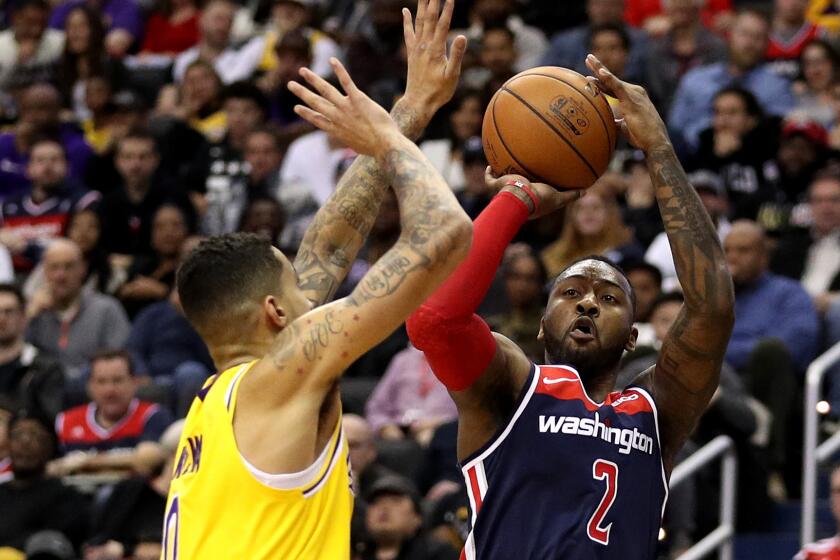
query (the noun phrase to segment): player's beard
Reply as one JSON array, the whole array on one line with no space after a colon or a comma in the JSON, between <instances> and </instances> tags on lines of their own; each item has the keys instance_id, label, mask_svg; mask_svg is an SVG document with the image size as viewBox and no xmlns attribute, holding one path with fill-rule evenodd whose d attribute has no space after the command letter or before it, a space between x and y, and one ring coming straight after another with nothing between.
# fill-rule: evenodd
<instances>
[{"instance_id":1,"label":"player's beard","mask_svg":"<svg viewBox=\"0 0 840 560\"><path fill-rule=\"evenodd\" d=\"M567 332L563 337L558 339L546 331L545 336L546 360L549 365L569 365L575 368L583 379L597 377L605 372L614 370L624 352L625 341L617 341L608 346L603 346L600 338L585 345L576 345Z\"/></svg>"}]
</instances>

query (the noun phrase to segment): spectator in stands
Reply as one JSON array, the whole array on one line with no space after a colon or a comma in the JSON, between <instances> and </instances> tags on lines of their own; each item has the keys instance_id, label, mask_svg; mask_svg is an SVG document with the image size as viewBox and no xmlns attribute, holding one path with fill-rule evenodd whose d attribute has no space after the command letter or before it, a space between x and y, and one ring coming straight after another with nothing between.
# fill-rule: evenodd
<instances>
[{"instance_id":1,"label":"spectator in stands","mask_svg":"<svg viewBox=\"0 0 840 560\"><path fill-rule=\"evenodd\" d=\"M63 409L64 387L64 374L61 364L24 340L24 335L26 328L26 302L19 289L9 284L0 284L0 395L8 399L18 409L26 409L46 419L53 419Z\"/></svg>"},{"instance_id":2,"label":"spectator in stands","mask_svg":"<svg viewBox=\"0 0 840 560\"><path fill-rule=\"evenodd\" d=\"M199 24L200 12L197 0L162 0L156 7L147 20L145 34L141 49L141 53L155 54L173 57L197 44L199 40Z\"/></svg>"},{"instance_id":3,"label":"spectator in stands","mask_svg":"<svg viewBox=\"0 0 840 560\"><path fill-rule=\"evenodd\" d=\"M788 211L793 206L803 201L815 176L833 156L828 149L828 134L822 126L813 121L792 119L783 126L776 159L777 174L776 185L780 205L784 205ZM782 215L778 229L784 229L787 224Z\"/></svg>"},{"instance_id":4,"label":"spectator in stands","mask_svg":"<svg viewBox=\"0 0 840 560\"><path fill-rule=\"evenodd\" d=\"M711 125L713 113L713 103L719 91L735 83L755 96L766 114L780 116L785 115L795 104L788 81L774 73L770 68L762 64L768 41L769 24L762 14L754 11L745 10L740 13L735 20L728 46L729 51L727 60L699 67L687 72L680 82L674 97L668 120L669 128L676 133L674 137L685 142L692 150L697 148L700 133Z\"/></svg>"},{"instance_id":5,"label":"spectator in stands","mask_svg":"<svg viewBox=\"0 0 840 560\"><path fill-rule=\"evenodd\" d=\"M128 338L130 325L124 311L118 302L109 296L83 290L85 271L84 257L78 245L68 240L60 239L53 242L46 250L43 258L46 283L45 290L35 295L29 306L28 313L31 318L26 335L27 341L39 348L59 358L66 371L66 392L70 402L84 396L85 372L92 357L102 348L121 348Z\"/></svg>"},{"instance_id":6,"label":"spectator in stands","mask_svg":"<svg viewBox=\"0 0 840 560\"><path fill-rule=\"evenodd\" d=\"M537 339L544 311L546 299L545 287L548 281L546 272L540 259L526 244L510 246L506 252L502 270L504 288L509 309L507 312L487 318L493 330L512 340L524 350L528 357L536 362L544 359L545 349L543 344Z\"/></svg>"},{"instance_id":7,"label":"spectator in stands","mask_svg":"<svg viewBox=\"0 0 840 560\"><path fill-rule=\"evenodd\" d=\"M485 28L480 40L479 65L468 70L464 74L462 82L466 87L481 91L484 98L489 98L508 80L515 75L516 50L515 45L515 37L512 31L506 27Z\"/></svg>"},{"instance_id":8,"label":"spectator in stands","mask_svg":"<svg viewBox=\"0 0 840 560\"><path fill-rule=\"evenodd\" d=\"M816 39L824 35L825 31L813 22L806 19L806 13L808 6L808 0L775 0L768 45L766 56L766 60L771 63L775 71L781 76L794 81L804 68L800 64L800 58L809 44Z\"/></svg>"},{"instance_id":9,"label":"spectator in stands","mask_svg":"<svg viewBox=\"0 0 840 560\"><path fill-rule=\"evenodd\" d=\"M269 99L269 117L272 122L280 127L284 146L300 136L313 130L311 125L299 117L294 111L294 106L299 103L299 98L289 91L288 83L299 78L301 69L310 66L312 58L311 51L311 45L308 39L299 31L292 31L284 34L282 38L274 45L276 64L261 77L257 80L257 84Z\"/></svg>"},{"instance_id":10,"label":"spectator in stands","mask_svg":"<svg viewBox=\"0 0 840 560\"><path fill-rule=\"evenodd\" d=\"M718 232L719 237L722 241L729 232L731 225L727 217L728 213L728 199L725 187L718 174L708 170L698 170L689 174L688 179L697 192L703 204ZM663 289L667 291L675 290L679 288L672 252L666 235L662 233L656 237L647 250L645 256L645 261L654 265L659 269L663 277Z\"/></svg>"},{"instance_id":11,"label":"spectator in stands","mask_svg":"<svg viewBox=\"0 0 840 560\"><path fill-rule=\"evenodd\" d=\"M223 138L227 125L226 115L222 108L222 96L223 84L212 64L199 58L186 67L183 80L180 85L169 84L163 87L157 100L156 115L173 117L187 123L194 129L202 134L208 141L217 142Z\"/></svg>"},{"instance_id":12,"label":"spectator in stands","mask_svg":"<svg viewBox=\"0 0 840 560\"><path fill-rule=\"evenodd\" d=\"M259 194L267 194L278 190L279 172L283 159L283 148L281 139L276 129L268 126L254 128L247 136L244 147L243 155L248 168L248 193L252 196Z\"/></svg>"},{"instance_id":13,"label":"spectator in stands","mask_svg":"<svg viewBox=\"0 0 840 560\"><path fill-rule=\"evenodd\" d=\"M69 218L72 214L89 208L99 200L99 193L89 191L68 179L68 167L63 145L56 139L44 138L33 142L27 167L27 175L32 185L29 193L6 198L0 205L0 241L10 249L14 257L16 269L21 272L30 271L40 259L43 249L51 240L61 236L65 233Z\"/></svg>"},{"instance_id":14,"label":"spectator in stands","mask_svg":"<svg viewBox=\"0 0 840 560\"><path fill-rule=\"evenodd\" d=\"M688 9L688 2L698 6L701 10L701 19L704 26L717 32L726 31L729 27L731 18L732 0L627 0L624 15L626 21L635 27L642 27L649 33L655 36L666 32L675 25L675 17L671 10L680 9Z\"/></svg>"},{"instance_id":15,"label":"spectator in stands","mask_svg":"<svg viewBox=\"0 0 840 560\"><path fill-rule=\"evenodd\" d=\"M122 183L119 187L104 196L100 208L102 224L102 239L106 252L124 255L151 254L151 232L153 217L156 211L167 202L177 204L188 217L189 226L193 224L192 207L187 197L174 182L159 171L160 156L155 138L148 131L136 130L129 133L118 142L115 161Z\"/></svg>"},{"instance_id":16,"label":"spectator in stands","mask_svg":"<svg viewBox=\"0 0 840 560\"><path fill-rule=\"evenodd\" d=\"M720 38L704 26L700 17L700 10L706 2L695 0L667 0L664 4L665 13L668 23L668 30L660 36L653 38L650 43L644 82L654 102L662 114L667 114L680 80L686 72L697 67L719 62L726 58L726 45Z\"/></svg>"},{"instance_id":17,"label":"spectator in stands","mask_svg":"<svg viewBox=\"0 0 840 560\"><path fill-rule=\"evenodd\" d=\"M64 43L63 32L46 28L50 7L46 0L24 0L14 4L12 11L11 28L0 32L0 90L13 90L34 82L48 81L51 77L51 68L61 55Z\"/></svg>"},{"instance_id":18,"label":"spectator in stands","mask_svg":"<svg viewBox=\"0 0 840 560\"><path fill-rule=\"evenodd\" d=\"M427 445L437 427L456 418L457 410L445 387L435 378L422 352L413 347L409 347L394 356L384 375L367 402L366 409L366 417L374 432L382 439L397 439L412 438L423 446Z\"/></svg>"},{"instance_id":19,"label":"spectator in stands","mask_svg":"<svg viewBox=\"0 0 840 560\"><path fill-rule=\"evenodd\" d=\"M61 532L78 546L86 534L88 506L87 500L75 490L67 486L59 479L47 476L47 464L55 455L57 449L54 430L46 421L25 412L12 417L9 426L9 449L14 478L0 485L0 541L0 547L5 546L23 550L28 537L40 531L49 529Z\"/></svg>"},{"instance_id":20,"label":"spectator in stands","mask_svg":"<svg viewBox=\"0 0 840 560\"><path fill-rule=\"evenodd\" d=\"M772 470L784 472L788 452L790 421L796 397L797 380L817 354L819 339L818 315L809 295L798 282L768 272L769 255L764 231L754 222L740 221L735 223L723 242L727 263L734 282L736 299L735 308L736 320L725 358L741 375L749 392L770 409L774 419L770 451Z\"/></svg>"},{"instance_id":21,"label":"spectator in stands","mask_svg":"<svg viewBox=\"0 0 840 560\"><path fill-rule=\"evenodd\" d=\"M653 239L662 232L664 227L661 219L652 181L643 152L634 150L628 152L622 166L622 175L609 171L598 181L603 182L609 179L612 183L610 176L616 176L613 188L617 194L623 193L623 206L622 213L626 224L633 230L635 238L645 247L649 246Z\"/></svg>"},{"instance_id":22,"label":"spectator in stands","mask_svg":"<svg viewBox=\"0 0 840 560\"><path fill-rule=\"evenodd\" d=\"M541 29L526 24L517 13L520 9L513 0L477 0L471 7L469 18L470 28L452 31L452 36L465 35L470 43L478 44L482 42L484 32L488 29L502 27L510 30L515 40L514 49L516 53L516 60L514 64L515 73L538 66L548 46L546 38Z\"/></svg>"},{"instance_id":23,"label":"spectator in stands","mask_svg":"<svg viewBox=\"0 0 840 560\"><path fill-rule=\"evenodd\" d=\"M38 83L27 88L21 95L19 101L19 118L12 132L0 134L0 183L4 188L3 196L8 197L23 194L28 191L30 184L26 176L26 170L33 142L38 138L49 137L59 140L64 147L70 170L70 176L78 180L82 179L92 151L85 141L81 132L73 125L60 123L59 112L61 107L59 94L54 87L46 83Z\"/></svg>"},{"instance_id":24,"label":"spectator in stands","mask_svg":"<svg viewBox=\"0 0 840 560\"><path fill-rule=\"evenodd\" d=\"M454 560L458 558L458 551L447 544L433 540L423 529L423 521L420 498L416 490L410 482L400 477L389 477L381 480L373 486L366 497L368 505L366 515L366 528L371 540L358 556L362 560L377 560L383 558L392 558L396 560Z\"/></svg>"},{"instance_id":25,"label":"spectator in stands","mask_svg":"<svg viewBox=\"0 0 840 560\"><path fill-rule=\"evenodd\" d=\"M631 47L630 38L626 27L610 23L591 27L589 38L590 42L589 47L590 51L603 62L606 67L615 75L620 78L624 78L629 54ZM638 82L643 83L644 77L643 75Z\"/></svg>"},{"instance_id":26,"label":"spectator in stands","mask_svg":"<svg viewBox=\"0 0 840 560\"><path fill-rule=\"evenodd\" d=\"M401 84L404 83L406 65L403 46L403 23L402 8L407 6L405 0L371 0L368 16L361 24L359 32L348 39L345 46L346 50L347 69L359 88L368 92L377 81L387 81ZM387 107L392 103L392 99L381 100ZM370 64L375 60L377 64Z\"/></svg>"},{"instance_id":27,"label":"spectator in stands","mask_svg":"<svg viewBox=\"0 0 840 560\"><path fill-rule=\"evenodd\" d=\"M149 379L151 385L162 388L166 395L166 402L179 418L186 416L195 395L214 369L213 362L204 343L183 315L177 291L173 290L168 299L148 306L135 319L126 347L133 357L136 369L140 377Z\"/></svg>"},{"instance_id":28,"label":"spectator in stands","mask_svg":"<svg viewBox=\"0 0 840 560\"><path fill-rule=\"evenodd\" d=\"M165 204L155 211L152 223L151 242L153 253L148 256L140 255L135 257L128 271L127 282L121 286L117 292L117 296L123 304L129 316L133 318L141 310L151 304L166 299L174 287L176 270L179 263L183 245L189 234L186 216L178 206L171 204Z\"/></svg>"},{"instance_id":29,"label":"spectator in stands","mask_svg":"<svg viewBox=\"0 0 840 560\"><path fill-rule=\"evenodd\" d=\"M255 84L243 81L229 85L223 92L223 107L227 123L227 133L220 141L209 145L198 157L194 165L194 181L191 186L193 200L199 209L201 234L214 235L234 231L243 207L241 200L247 196L248 167L242 155L249 135L266 119L268 108L266 98Z\"/></svg>"},{"instance_id":30,"label":"spectator in stands","mask_svg":"<svg viewBox=\"0 0 840 560\"><path fill-rule=\"evenodd\" d=\"M97 353L92 359L87 387L91 402L64 411L56 418L56 430L61 450L65 455L50 466L53 472L64 475L81 472L143 472L147 467L140 457L150 454L159 455L159 440L164 431L172 422L171 413L160 405L136 399L138 383L129 353L122 351L105 350Z\"/></svg>"},{"instance_id":31,"label":"spectator in stands","mask_svg":"<svg viewBox=\"0 0 840 560\"><path fill-rule=\"evenodd\" d=\"M635 315L634 320L638 333L636 341L637 346L652 345L655 338L654 327L651 323L651 317L654 303L662 292L662 274L657 267L644 261L630 263L624 267L625 273L633 289L635 297Z\"/></svg>"},{"instance_id":32,"label":"spectator in stands","mask_svg":"<svg viewBox=\"0 0 840 560\"><path fill-rule=\"evenodd\" d=\"M773 179L774 159L778 150L780 122L775 118L765 119L761 107L753 94L737 86L732 86L723 89L715 95L713 103L713 115L712 126L700 133L698 149L688 166L694 169L709 169L720 175L724 182L730 202L730 215L735 218L756 219L763 204L774 201L777 193Z\"/></svg>"},{"instance_id":33,"label":"spectator in stands","mask_svg":"<svg viewBox=\"0 0 840 560\"><path fill-rule=\"evenodd\" d=\"M808 190L808 198L812 219L811 228L792 230L784 234L779 241L772 259L770 267L774 272L801 282L802 286L811 296L818 311L824 314L836 301L840 301L840 176L829 171L817 177Z\"/></svg>"},{"instance_id":34,"label":"spectator in stands","mask_svg":"<svg viewBox=\"0 0 840 560\"><path fill-rule=\"evenodd\" d=\"M554 277L570 263L579 258L593 254L603 254L619 264L623 261L641 260L642 248L633 238L632 233L624 223L614 196L604 190L588 190L584 196L567 207L566 216L560 238L542 251L541 256L549 277Z\"/></svg>"},{"instance_id":35,"label":"spectator in stands","mask_svg":"<svg viewBox=\"0 0 840 560\"><path fill-rule=\"evenodd\" d=\"M553 37L549 48L542 60L543 65L559 66L573 69L584 74L589 74L585 64L585 60L591 40L591 32L593 28L607 24L615 25L625 29L630 39L630 51L627 63L625 79L636 84L644 80L648 45L646 34L641 30L628 27L623 18L625 0L587 0L588 24L562 32Z\"/></svg>"},{"instance_id":36,"label":"spectator in stands","mask_svg":"<svg viewBox=\"0 0 840 560\"><path fill-rule=\"evenodd\" d=\"M217 73L225 84L250 78L258 66L264 47L264 40L260 37L253 38L237 49L231 42L231 35L236 9L236 5L229 0L212 0L204 7L199 21L200 39L197 45L183 52L176 57L173 68L173 75L177 83L183 79L187 67L195 60L202 59L212 63Z\"/></svg>"},{"instance_id":37,"label":"spectator in stands","mask_svg":"<svg viewBox=\"0 0 840 560\"><path fill-rule=\"evenodd\" d=\"M264 38L265 42L265 49L260 66L260 70L271 72L280 62L274 47L289 33L297 33L303 36L309 43L311 50L311 70L322 77L327 77L333 74L329 61L331 57L341 58L341 50L339 46L330 36L311 26L312 13L318 4L313 0L276 0L273 4L271 15Z\"/></svg>"},{"instance_id":38,"label":"spectator in stands","mask_svg":"<svg viewBox=\"0 0 840 560\"><path fill-rule=\"evenodd\" d=\"M485 180L485 173L487 162L484 154L482 142L480 136L473 136L464 142L461 155L464 179L463 186L451 185L456 194L459 202L469 216L474 219L482 212L496 194L487 184Z\"/></svg>"},{"instance_id":39,"label":"spectator in stands","mask_svg":"<svg viewBox=\"0 0 840 560\"><path fill-rule=\"evenodd\" d=\"M84 81L84 107L88 116L80 122L87 143L92 147L96 154L101 154L107 151L112 145L111 123L114 110L111 100L113 92L110 82L103 76L91 76Z\"/></svg>"},{"instance_id":40,"label":"spectator in stands","mask_svg":"<svg viewBox=\"0 0 840 560\"><path fill-rule=\"evenodd\" d=\"M796 98L795 117L799 120L813 120L825 127L830 127L834 122L836 116L832 96L832 87L840 77L840 56L828 42L820 38L809 43L802 51L800 57L801 72L800 77L802 82L795 84L794 91Z\"/></svg>"},{"instance_id":41,"label":"spectator in stands","mask_svg":"<svg viewBox=\"0 0 840 560\"><path fill-rule=\"evenodd\" d=\"M65 27L65 22L72 10L81 5L85 5L101 11L108 26L104 39L104 46L109 56L116 58L122 58L143 37L143 14L138 4L133 0L105 0L102 4L88 0L66 0L53 9L50 18L50 27L61 29Z\"/></svg>"},{"instance_id":42,"label":"spectator in stands","mask_svg":"<svg viewBox=\"0 0 840 560\"><path fill-rule=\"evenodd\" d=\"M84 560L108 560L112 558L137 557L138 551L142 553L141 543L152 535L156 535L159 544L161 537L160 532L164 522L164 513L173 469L174 457L183 425L183 421L172 424L162 435L159 442L164 463L157 465L153 477L134 477L117 483L95 516L91 530L92 538L86 542Z\"/></svg>"},{"instance_id":43,"label":"spectator in stands","mask_svg":"<svg viewBox=\"0 0 840 560\"><path fill-rule=\"evenodd\" d=\"M454 190L464 186L465 180L462 160L464 145L469 139L480 135L483 117L486 105L484 95L478 90L461 88L457 90L453 98L447 105L449 112L447 134L445 138L425 141L420 144L421 149Z\"/></svg>"},{"instance_id":44,"label":"spectator in stands","mask_svg":"<svg viewBox=\"0 0 840 560\"><path fill-rule=\"evenodd\" d=\"M266 195L258 195L251 198L244 210L240 219L238 231L262 235L270 239L273 245L280 247L280 240L286 221L284 209L274 197Z\"/></svg>"}]
</instances>

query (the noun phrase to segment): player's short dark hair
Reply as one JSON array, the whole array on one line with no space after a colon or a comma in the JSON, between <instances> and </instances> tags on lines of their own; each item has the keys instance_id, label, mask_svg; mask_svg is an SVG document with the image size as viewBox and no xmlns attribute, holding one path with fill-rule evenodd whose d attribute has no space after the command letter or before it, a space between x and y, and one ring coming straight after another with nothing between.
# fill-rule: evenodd
<instances>
[{"instance_id":1,"label":"player's short dark hair","mask_svg":"<svg viewBox=\"0 0 840 560\"><path fill-rule=\"evenodd\" d=\"M135 374L134 362L131 355L128 351L120 349L102 349L97 351L91 359L91 372L92 374L94 364L101 361L122 360L127 364L129 373L133 377Z\"/></svg>"},{"instance_id":2,"label":"player's short dark hair","mask_svg":"<svg viewBox=\"0 0 840 560\"><path fill-rule=\"evenodd\" d=\"M237 81L226 86L222 92L222 98L223 102L233 99L238 99L250 101L256 105L263 115L267 115L269 111L269 103L267 98L263 92L253 83L248 81Z\"/></svg>"},{"instance_id":3,"label":"player's short dark hair","mask_svg":"<svg viewBox=\"0 0 840 560\"><path fill-rule=\"evenodd\" d=\"M589 33L589 46L591 49L595 36L601 33L613 33L618 36L625 51L629 51L632 44L631 38L624 26L616 23L602 23L591 27Z\"/></svg>"},{"instance_id":4,"label":"player's short dark hair","mask_svg":"<svg viewBox=\"0 0 840 560\"><path fill-rule=\"evenodd\" d=\"M662 273L658 267L652 264L642 260L631 262L623 267L625 274L629 277L630 273L637 271L642 271L651 275L654 279L657 285L661 288L663 280Z\"/></svg>"},{"instance_id":5,"label":"player's short dark hair","mask_svg":"<svg viewBox=\"0 0 840 560\"><path fill-rule=\"evenodd\" d=\"M663 292L657 296L651 306L650 315L653 315L660 306L670 303L683 303L685 299L683 294L679 291Z\"/></svg>"},{"instance_id":6,"label":"player's short dark hair","mask_svg":"<svg viewBox=\"0 0 840 560\"><path fill-rule=\"evenodd\" d=\"M602 255L594 254L593 255L585 256L575 260L565 267L554 279L552 283L553 287L559 281L566 271L581 262L593 260L605 263L614 269L626 280L630 290L629 294L633 311L635 312L636 306L636 296L625 270L618 264L614 261Z\"/></svg>"},{"instance_id":7,"label":"player's short dark hair","mask_svg":"<svg viewBox=\"0 0 840 560\"><path fill-rule=\"evenodd\" d=\"M24 295L21 289L17 286L13 284L9 283L0 283L0 294L7 294L12 295L16 299L19 306L22 311L26 306L26 300Z\"/></svg>"},{"instance_id":8,"label":"player's short dark hair","mask_svg":"<svg viewBox=\"0 0 840 560\"><path fill-rule=\"evenodd\" d=\"M177 286L183 308L187 317L199 331L205 331L215 322L224 326L227 319L238 312L243 303L265 297L277 284L283 268L274 253L270 240L257 235L246 233L234 233L211 237L201 242L186 258L177 272Z\"/></svg>"}]
</instances>

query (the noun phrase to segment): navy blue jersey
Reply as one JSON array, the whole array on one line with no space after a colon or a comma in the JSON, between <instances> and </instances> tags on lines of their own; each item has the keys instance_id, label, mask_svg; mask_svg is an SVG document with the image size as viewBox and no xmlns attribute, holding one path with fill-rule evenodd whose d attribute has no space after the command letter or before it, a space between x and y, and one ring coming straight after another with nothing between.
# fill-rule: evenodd
<instances>
[{"instance_id":1,"label":"navy blue jersey","mask_svg":"<svg viewBox=\"0 0 840 560\"><path fill-rule=\"evenodd\" d=\"M472 529L461 557L467 560L533 560L654 559L658 535L667 494L667 483L662 462L655 404L649 393L641 387L628 387L625 391L611 393L602 404L593 402L587 395L575 369L561 366L533 366L509 423L462 464L472 508Z\"/></svg>"}]
</instances>

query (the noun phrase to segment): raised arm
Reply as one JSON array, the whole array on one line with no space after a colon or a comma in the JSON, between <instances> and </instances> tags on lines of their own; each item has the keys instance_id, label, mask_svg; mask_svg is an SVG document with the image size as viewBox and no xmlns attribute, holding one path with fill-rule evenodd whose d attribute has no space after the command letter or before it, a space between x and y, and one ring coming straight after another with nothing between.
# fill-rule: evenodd
<instances>
[{"instance_id":1,"label":"raised arm","mask_svg":"<svg viewBox=\"0 0 840 560\"><path fill-rule=\"evenodd\" d=\"M382 198L389 186L386 174L376 159L362 154L351 166L342 178L333 194L319 211L306 232L294 263L300 286L309 300L318 306L330 301L349 270L360 248L364 243L377 216ZM467 40L461 35L453 41L449 58L446 52L446 42L453 9L454 0L447 0L439 15L439 0L419 0L416 21L412 22L411 14L407 9L403 9L405 42L407 50L408 80L405 94L395 105L391 114L401 133L411 140L416 140L440 107L451 99L457 84Z\"/></svg>"},{"instance_id":2,"label":"raised arm","mask_svg":"<svg viewBox=\"0 0 840 560\"><path fill-rule=\"evenodd\" d=\"M345 368L361 355L389 335L444 279L466 255L472 238L472 225L447 184L415 144L402 135L386 112L356 88L343 66L333 58L332 64L347 95L342 94L322 79L309 72L305 76L320 94L299 87L295 90L309 107L296 106L297 113L316 126L340 138L357 151L374 157L397 196L401 219L401 235L395 244L366 274L349 297L318 308L294 321L279 337L276 349L269 357L278 370L290 367L308 374L301 379L301 388L312 387L316 395L327 391Z\"/></svg>"},{"instance_id":3,"label":"raised arm","mask_svg":"<svg viewBox=\"0 0 840 560\"><path fill-rule=\"evenodd\" d=\"M599 81L603 89L617 98L624 121L623 126L633 144L644 151L655 189L655 193L673 254L678 277L685 296L683 308L664 341L656 365L645 373L639 381L651 389L659 411L662 446L666 469L670 472L676 454L692 431L718 386L721 367L734 320L734 292L717 233L694 188L690 185L669 141L665 126L643 88L620 81L607 70L594 56L590 55L586 62Z\"/></svg>"}]
</instances>

